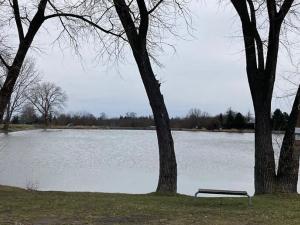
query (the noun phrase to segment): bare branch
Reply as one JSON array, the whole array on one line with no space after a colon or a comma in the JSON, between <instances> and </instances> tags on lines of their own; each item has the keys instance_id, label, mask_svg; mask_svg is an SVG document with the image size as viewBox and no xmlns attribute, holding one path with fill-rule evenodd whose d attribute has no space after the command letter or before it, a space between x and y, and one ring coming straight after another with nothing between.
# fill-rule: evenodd
<instances>
[{"instance_id":1,"label":"bare branch","mask_svg":"<svg viewBox=\"0 0 300 225\"><path fill-rule=\"evenodd\" d=\"M142 41L146 42L146 38L148 30L149 22L149 17L146 5L144 0L137 0L137 3L139 8L140 14L140 18L139 33L139 37Z\"/></svg>"},{"instance_id":2,"label":"bare branch","mask_svg":"<svg viewBox=\"0 0 300 225\"><path fill-rule=\"evenodd\" d=\"M114 36L118 37L124 40L124 41L128 41L121 35L123 34L117 34L103 28L90 20L86 19L85 16L78 15L67 13L56 13L58 14L54 14L46 16L45 15L45 20L57 17L66 17L66 18L70 17L79 19L96 28L100 30L105 33L110 34Z\"/></svg>"},{"instance_id":3,"label":"bare branch","mask_svg":"<svg viewBox=\"0 0 300 225\"><path fill-rule=\"evenodd\" d=\"M0 60L3 65L8 69L10 68L10 67L6 61L0 53Z\"/></svg>"},{"instance_id":4,"label":"bare branch","mask_svg":"<svg viewBox=\"0 0 300 225\"><path fill-rule=\"evenodd\" d=\"M149 14L153 13L156 9L158 6L159 8L159 5L165 0L159 0L155 6L151 9L148 11L148 15Z\"/></svg>"},{"instance_id":5,"label":"bare branch","mask_svg":"<svg viewBox=\"0 0 300 225\"><path fill-rule=\"evenodd\" d=\"M24 37L24 33L22 23L20 16L20 14L18 0L13 0L13 7L15 19L16 24L18 32L19 39L20 43L23 41Z\"/></svg>"},{"instance_id":6,"label":"bare branch","mask_svg":"<svg viewBox=\"0 0 300 225\"><path fill-rule=\"evenodd\" d=\"M264 68L264 54L263 43L261 39L260 35L257 29L256 17L256 13L254 5L252 0L247 0L248 5L249 5L251 20L252 28L254 35L255 40L257 48L258 57L258 69L262 71Z\"/></svg>"},{"instance_id":7,"label":"bare branch","mask_svg":"<svg viewBox=\"0 0 300 225\"><path fill-rule=\"evenodd\" d=\"M283 21L290 9L294 1L295 0L285 0L282 5L280 11L278 13L278 17L280 21Z\"/></svg>"}]
</instances>

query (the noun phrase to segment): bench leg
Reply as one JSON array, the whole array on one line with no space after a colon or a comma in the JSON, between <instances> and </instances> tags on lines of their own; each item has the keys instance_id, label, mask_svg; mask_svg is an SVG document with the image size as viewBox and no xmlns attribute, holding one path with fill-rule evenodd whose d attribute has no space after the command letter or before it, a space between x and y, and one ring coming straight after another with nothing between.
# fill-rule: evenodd
<instances>
[{"instance_id":1,"label":"bench leg","mask_svg":"<svg viewBox=\"0 0 300 225\"><path fill-rule=\"evenodd\" d=\"M248 206L252 206L252 201L251 196L248 195Z\"/></svg>"}]
</instances>

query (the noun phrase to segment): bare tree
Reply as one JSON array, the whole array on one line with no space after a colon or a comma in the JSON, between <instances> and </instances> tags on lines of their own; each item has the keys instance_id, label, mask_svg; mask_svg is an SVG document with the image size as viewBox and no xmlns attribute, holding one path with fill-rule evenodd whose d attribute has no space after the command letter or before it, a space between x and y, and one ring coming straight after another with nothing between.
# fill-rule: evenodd
<instances>
[{"instance_id":1,"label":"bare tree","mask_svg":"<svg viewBox=\"0 0 300 225\"><path fill-rule=\"evenodd\" d=\"M81 35L82 28L89 24L92 29L96 32L96 39L103 43L103 32L95 25L83 20L81 26L73 23L73 14L81 14L90 15L88 18L99 26L105 23L109 32L107 36L112 39L104 45L105 52L111 56L120 57L124 46L129 45L131 49L147 94L154 117L158 141L160 161L159 180L156 192L168 192L175 193L177 190L177 166L172 135L170 130L169 117L164 100L160 90L161 83L157 80L153 70L151 61L158 62L155 56L155 50L160 49L161 51L164 44L164 33L168 32L174 35L174 29L178 17L183 17L188 25L188 12L185 7L185 1L169 0L101 0L97 2L90 0L80 2L75 6L70 7L72 14L65 12L65 9L60 9L56 8L56 14L47 16L47 18L62 17L60 21L62 23L65 33L69 35L71 40L74 40L76 36ZM100 51L100 56L104 53Z\"/></svg>"},{"instance_id":2,"label":"bare tree","mask_svg":"<svg viewBox=\"0 0 300 225\"><path fill-rule=\"evenodd\" d=\"M29 90L28 94L27 95L27 99L33 104L37 111L41 114L44 119L44 124L46 128L49 124L49 120L51 115L53 115L59 110L63 108L67 99L67 97L64 91L53 83L49 82L44 82L39 84L38 84Z\"/></svg>"},{"instance_id":3,"label":"bare tree","mask_svg":"<svg viewBox=\"0 0 300 225\"><path fill-rule=\"evenodd\" d=\"M102 27L94 23L90 19L91 15L86 15L84 10L80 11L75 9L79 6L84 6L86 1L80 1L69 4L69 1L61 1L60 3L48 0L39 0L37 3L29 1L9 0L2 0L0 3L0 13L1 17L0 24L0 62L8 70L7 75L2 87L0 90L0 119L2 122L5 109L8 103L26 56L31 46L36 35L46 20L53 18L57 18L62 22L63 30L66 30L62 18L66 17L74 23L78 20L83 21L87 24L94 25L100 32L112 34L118 37L122 35L115 34L108 28ZM60 7L68 11L65 15L60 14ZM76 44L76 40L70 39L70 42ZM58 40L61 36L62 32L58 37ZM77 14L71 13L76 11Z\"/></svg>"},{"instance_id":4,"label":"bare tree","mask_svg":"<svg viewBox=\"0 0 300 225\"><path fill-rule=\"evenodd\" d=\"M159 180L156 192L171 192L175 193L177 190L177 167L173 140L170 128L169 116L160 89L161 83L157 80L153 71L148 50L150 46L148 40L148 36L154 35L155 33L148 32L154 29L150 24L164 26L165 22L162 17L159 16L165 8L167 11L167 6L163 4L176 4L176 1L151 1L139 0L135 1L113 0L114 6L125 32L134 57L138 67L152 110L156 127L159 149L160 168L159 173ZM162 19L162 21L156 20L158 18Z\"/></svg>"},{"instance_id":5,"label":"bare tree","mask_svg":"<svg viewBox=\"0 0 300 225\"><path fill-rule=\"evenodd\" d=\"M21 112L20 111L27 100L27 93L30 88L35 85L36 85L39 80L39 75L37 71L35 70L34 65L35 67L33 60L29 59L24 61L24 63L20 71L20 74L14 86L12 95L11 96L8 104L6 108L5 116L4 125L3 129L6 130L9 128L9 124L12 116L15 113ZM6 77L5 75L7 74L5 69L5 73L0 82L2 86Z\"/></svg>"},{"instance_id":6,"label":"bare tree","mask_svg":"<svg viewBox=\"0 0 300 225\"><path fill-rule=\"evenodd\" d=\"M297 119L297 105L299 102L297 93L290 117L289 126L286 132L280 154L278 173L276 173L274 154L272 142L271 111L271 105L276 74L278 55L280 43L284 41L280 38L291 28L296 28L293 24L291 16L294 15L297 20L297 1L291 0L267 0L230 0L239 15L242 25L242 29L244 40L248 80L251 92L255 114L255 193L258 194L278 192L297 192L297 186L298 172L297 173L297 179L295 179L295 171L298 171L299 160L299 157L294 157L293 147L294 131ZM267 36L264 37L267 28L268 29Z\"/></svg>"},{"instance_id":7,"label":"bare tree","mask_svg":"<svg viewBox=\"0 0 300 225\"><path fill-rule=\"evenodd\" d=\"M186 118L188 122L189 128L200 128L204 127L206 121L209 116L210 115L206 112L203 112L199 109L195 108L191 108L193 109L190 109L186 117Z\"/></svg>"},{"instance_id":8,"label":"bare tree","mask_svg":"<svg viewBox=\"0 0 300 225\"><path fill-rule=\"evenodd\" d=\"M37 116L36 111L34 107L30 102L26 102L22 108L19 115L21 123L30 124L31 124L37 121L38 117Z\"/></svg>"}]
</instances>

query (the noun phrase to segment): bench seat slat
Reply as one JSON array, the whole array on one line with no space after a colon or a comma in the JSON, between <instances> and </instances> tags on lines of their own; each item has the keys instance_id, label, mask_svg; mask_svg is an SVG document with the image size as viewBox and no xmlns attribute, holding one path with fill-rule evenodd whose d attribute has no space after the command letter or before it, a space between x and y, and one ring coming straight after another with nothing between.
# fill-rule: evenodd
<instances>
[{"instance_id":1,"label":"bench seat slat","mask_svg":"<svg viewBox=\"0 0 300 225\"><path fill-rule=\"evenodd\" d=\"M251 196L245 191L240 191L224 190L208 189L197 189L199 190L195 193L195 197L197 197L197 194L202 193L209 194L213 194L230 195L240 195L247 196L249 200L248 203L249 207L250 206L252 205L251 200Z\"/></svg>"},{"instance_id":2,"label":"bench seat slat","mask_svg":"<svg viewBox=\"0 0 300 225\"><path fill-rule=\"evenodd\" d=\"M223 194L227 195L225 194L234 195L248 195L246 191L239 191L223 190L218 190L204 189L200 189L199 188L198 193L214 194Z\"/></svg>"}]
</instances>

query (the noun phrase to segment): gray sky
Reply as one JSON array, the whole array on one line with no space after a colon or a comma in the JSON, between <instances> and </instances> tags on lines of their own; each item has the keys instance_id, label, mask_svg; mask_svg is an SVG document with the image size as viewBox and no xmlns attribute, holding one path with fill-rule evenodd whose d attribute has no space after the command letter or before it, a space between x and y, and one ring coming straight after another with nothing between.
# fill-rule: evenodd
<instances>
[{"instance_id":1,"label":"gray sky","mask_svg":"<svg viewBox=\"0 0 300 225\"><path fill-rule=\"evenodd\" d=\"M162 90L168 110L171 116L184 116L190 108L198 108L213 115L224 111L230 106L235 110L245 113L253 110L251 99L245 71L245 63L242 39L238 37L240 33L240 24L231 5L223 6L218 6L215 0L208 3L194 3L192 8L193 20L193 37L187 35L184 31L180 32L187 40L171 38L169 42L176 45L176 54L169 49L164 53L160 54L159 59L164 68L154 67L155 72L162 83ZM45 80L55 82L65 90L69 98L65 112L88 111L98 116L102 111L111 116L118 116L127 112L132 111L140 115L149 115L151 112L142 82L131 54L127 54L126 62L109 66L94 59L96 55L92 47L93 42L86 46L82 52L82 58L75 56L72 50L67 49L62 52L58 47L49 47L49 40L54 37L44 32L37 37L35 43L44 50L42 54L33 53L37 56L37 64ZM280 100L275 98L273 102L273 108L280 107L285 110L289 110L289 105L286 100ZM280 70L289 70L288 63L280 60ZM286 88L285 84L279 82L276 86ZM280 95L276 88L275 93Z\"/></svg>"}]
</instances>

